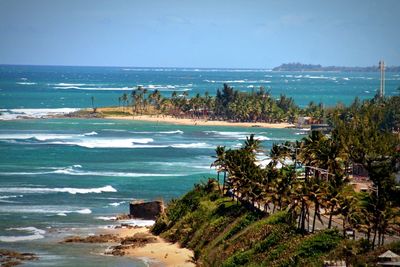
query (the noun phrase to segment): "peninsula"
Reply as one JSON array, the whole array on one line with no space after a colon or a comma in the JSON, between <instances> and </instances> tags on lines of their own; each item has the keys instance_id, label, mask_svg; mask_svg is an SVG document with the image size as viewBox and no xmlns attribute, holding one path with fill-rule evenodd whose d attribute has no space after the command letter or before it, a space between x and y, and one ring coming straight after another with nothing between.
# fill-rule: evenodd
<instances>
[{"instance_id":1,"label":"peninsula","mask_svg":"<svg viewBox=\"0 0 400 267\"><path fill-rule=\"evenodd\" d=\"M310 72L314 71L317 72L321 71L334 72L377 72L380 68L377 66L357 67L335 66L323 66L319 64L312 64L292 63L285 63L273 68L272 71L281 71ZM386 72L400 72L400 66L386 66Z\"/></svg>"}]
</instances>

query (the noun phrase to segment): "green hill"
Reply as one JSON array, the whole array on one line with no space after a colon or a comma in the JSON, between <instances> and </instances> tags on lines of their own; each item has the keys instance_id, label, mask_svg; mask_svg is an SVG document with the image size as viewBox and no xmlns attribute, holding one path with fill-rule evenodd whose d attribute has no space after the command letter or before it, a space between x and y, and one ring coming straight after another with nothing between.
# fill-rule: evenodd
<instances>
[{"instance_id":1,"label":"green hill","mask_svg":"<svg viewBox=\"0 0 400 267\"><path fill-rule=\"evenodd\" d=\"M214 180L209 180L206 184L196 185L194 189L178 200L173 200L168 206L165 213L159 217L153 227L152 232L172 242L179 242L182 246L195 251L193 261L200 266L323 266L324 260L346 260L358 266L363 266L368 262L369 266L373 266L379 254L389 248L396 252L400 252L400 242L395 243L382 247L377 251L370 251L365 242L344 240L337 229L325 230L312 234L304 235L300 234L288 214L283 211L268 216L244 206L228 197L222 197Z\"/></svg>"}]
</instances>

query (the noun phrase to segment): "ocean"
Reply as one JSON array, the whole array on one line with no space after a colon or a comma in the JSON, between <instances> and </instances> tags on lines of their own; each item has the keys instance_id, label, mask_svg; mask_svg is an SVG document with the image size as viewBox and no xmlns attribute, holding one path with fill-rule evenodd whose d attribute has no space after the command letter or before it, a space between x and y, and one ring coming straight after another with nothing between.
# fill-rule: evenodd
<instances>
[{"instance_id":1,"label":"ocean","mask_svg":"<svg viewBox=\"0 0 400 267\"><path fill-rule=\"evenodd\" d=\"M167 202L182 195L196 184L216 174L211 166L216 145L223 145L229 148L238 148L248 134L253 133L262 141L266 153L273 143L302 138L302 132L296 129L267 129L257 128L189 126L122 120L94 119L40 119L44 114L61 113L91 106L91 96L95 97L95 106L118 105L118 97L139 85L151 90L158 89L167 97L174 91L186 91L191 95L208 91L213 95L225 82L238 89L248 92L264 85L276 97L283 93L294 98L300 106L307 105L310 101L321 102L328 106L340 102L348 104L357 96L363 99L372 98L379 85L379 73L294 73L272 72L268 70L137 68L15 66L2 66L0 70L0 248L37 253L40 259L25 265L30 266L146 266L144 261L102 255L107 245L58 244L65 236L81 234L91 234L116 223L111 220L115 215L128 212L128 205L131 200L147 200L162 199ZM396 89L400 84L400 73L387 73L386 95L398 94ZM136 220L129 223L146 224L150 222Z\"/></svg>"}]
</instances>

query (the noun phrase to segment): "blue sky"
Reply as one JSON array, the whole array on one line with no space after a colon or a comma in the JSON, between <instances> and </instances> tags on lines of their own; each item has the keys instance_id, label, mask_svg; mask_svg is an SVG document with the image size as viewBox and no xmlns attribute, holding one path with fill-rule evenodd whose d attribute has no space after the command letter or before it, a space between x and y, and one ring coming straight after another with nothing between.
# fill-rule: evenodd
<instances>
[{"instance_id":1,"label":"blue sky","mask_svg":"<svg viewBox=\"0 0 400 267\"><path fill-rule=\"evenodd\" d=\"M374 65L382 58L390 65L400 65L400 40L399 27L400 1L394 0L338 0L334 1L320 0L309 1L269 0L233 0L227 1L164 0L95 0L0 0L0 64L80 65L93 66L201 67L254 68L268 68L289 62L297 62L330 65L361 66Z\"/></svg>"}]
</instances>

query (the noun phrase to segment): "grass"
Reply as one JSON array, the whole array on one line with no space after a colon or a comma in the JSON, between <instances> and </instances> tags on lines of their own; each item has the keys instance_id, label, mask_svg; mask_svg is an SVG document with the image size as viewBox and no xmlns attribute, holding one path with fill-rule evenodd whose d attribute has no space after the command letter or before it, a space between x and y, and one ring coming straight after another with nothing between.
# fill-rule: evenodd
<instances>
[{"instance_id":1,"label":"grass","mask_svg":"<svg viewBox=\"0 0 400 267\"><path fill-rule=\"evenodd\" d=\"M249 210L229 198L221 196L214 180L210 180L197 186L180 199L174 200L169 204L165 214L159 217L152 229L153 233L158 234L173 242L178 242L183 246L194 251L194 261L201 266L322 266L324 260L340 260L349 258L348 249L343 249L343 244L349 240L343 240L338 230L326 230L303 236L297 230L290 220L287 212L281 211L267 217L262 214ZM360 254L351 258L353 262L373 263L374 254L367 249L361 250L362 244L352 244ZM397 246L393 244L390 248L394 251L400 251L400 241Z\"/></svg>"}]
</instances>

